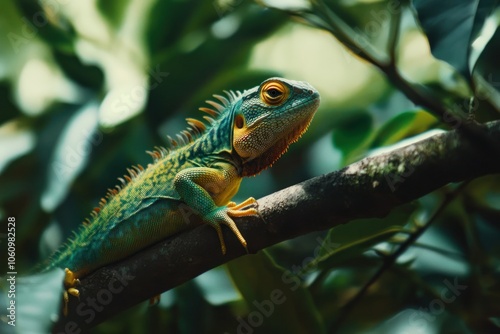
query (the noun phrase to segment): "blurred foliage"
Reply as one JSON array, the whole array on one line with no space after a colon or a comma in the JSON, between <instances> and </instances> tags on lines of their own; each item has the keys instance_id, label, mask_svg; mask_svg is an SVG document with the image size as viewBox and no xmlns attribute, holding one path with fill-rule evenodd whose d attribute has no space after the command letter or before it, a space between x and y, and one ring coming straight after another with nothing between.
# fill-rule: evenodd
<instances>
[{"instance_id":1,"label":"blurred foliage","mask_svg":"<svg viewBox=\"0 0 500 334\"><path fill-rule=\"evenodd\" d=\"M243 1L177 1L99 0L87 2L4 0L0 21L0 218L16 217L17 272L26 274L69 236L128 165L150 162L144 151L165 143L165 136L183 129L185 117L197 117L196 109L212 95L226 89L248 89L274 74L311 82L322 94L322 105L309 131L272 169L244 182L238 197L261 196L316 175L316 171L332 171L387 146L409 143L410 138L433 130L454 128L461 125L440 117L432 110L422 110L392 85L390 69L399 72L411 89L425 87L426 97L458 114L474 112L480 122L499 118L498 58L500 49L498 1L403 1L383 0L259 2ZM315 233L279 244L257 255L243 257L164 294L159 306L148 308L142 304L93 329L92 333L282 333L354 333L462 333L499 331L500 317L500 225L500 176L494 175L471 181L462 188L452 185L395 210L387 218L358 220L328 231ZM49 324L43 320L60 300L35 294L26 314L38 314L29 325L43 332ZM14 332L2 322L2 333ZM343 46L324 34L329 31ZM6 251L2 248L0 259L4 264Z\"/></svg>"},{"instance_id":2,"label":"blurred foliage","mask_svg":"<svg viewBox=\"0 0 500 334\"><path fill-rule=\"evenodd\" d=\"M481 34L486 18L488 18L498 6L498 1L494 0L490 0L470 1L466 0L446 1L440 6L440 10L437 11L434 2L427 0L412 0L420 21L428 37L433 54L438 58L448 62L467 79L471 80L472 73L479 55L483 48L473 47L473 43L476 42L477 38L481 35L481 42L486 44L495 32L494 28L486 33ZM471 54L474 50L478 53L471 58Z\"/></svg>"}]
</instances>

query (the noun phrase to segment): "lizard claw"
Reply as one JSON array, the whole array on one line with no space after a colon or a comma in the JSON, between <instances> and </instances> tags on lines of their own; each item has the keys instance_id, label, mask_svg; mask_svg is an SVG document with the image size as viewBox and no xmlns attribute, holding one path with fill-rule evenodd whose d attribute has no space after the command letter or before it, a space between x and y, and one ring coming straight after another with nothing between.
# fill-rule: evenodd
<instances>
[{"instance_id":1,"label":"lizard claw","mask_svg":"<svg viewBox=\"0 0 500 334\"><path fill-rule=\"evenodd\" d=\"M78 298L80 294L78 289L74 287L80 284L80 283L79 279L75 277L77 276L70 270L71 269L65 268L65 272L64 285L65 290L63 293L64 305L63 312L64 316L67 316L68 312L69 294Z\"/></svg>"},{"instance_id":2,"label":"lizard claw","mask_svg":"<svg viewBox=\"0 0 500 334\"><path fill-rule=\"evenodd\" d=\"M248 206L251 206L258 207L258 203L253 197L249 197L249 198L239 204L237 204L234 202L229 202L227 205L228 208L232 210L239 210Z\"/></svg>"}]
</instances>

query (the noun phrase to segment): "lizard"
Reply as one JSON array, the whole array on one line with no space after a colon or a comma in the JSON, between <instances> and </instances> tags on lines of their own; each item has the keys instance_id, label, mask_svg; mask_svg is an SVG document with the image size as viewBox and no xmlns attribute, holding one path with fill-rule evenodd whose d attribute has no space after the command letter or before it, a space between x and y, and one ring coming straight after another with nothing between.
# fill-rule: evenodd
<instances>
[{"instance_id":1,"label":"lizard","mask_svg":"<svg viewBox=\"0 0 500 334\"><path fill-rule=\"evenodd\" d=\"M218 101L207 100L208 107L198 108L209 115L204 116L205 122L187 117L188 129L179 134L176 141L169 136L170 148L158 147L148 152L154 160L144 169L140 164L128 169L128 174L119 179L121 184L108 191L91 213L91 218L85 220L78 232L50 257L43 271L59 268L65 269L63 314L67 315L69 295L79 297L80 278L101 267L127 257L159 241L189 228L184 210L188 209L217 231L222 253L227 253L221 226L226 225L235 235L243 247L247 248L247 243L232 218L258 214L256 200L251 197L239 204L229 201L237 192L243 177L253 176L270 166L306 131L319 105L320 99L319 93L309 83L274 77L267 79L258 86L244 91L224 91L225 95L213 95Z\"/></svg>"}]
</instances>

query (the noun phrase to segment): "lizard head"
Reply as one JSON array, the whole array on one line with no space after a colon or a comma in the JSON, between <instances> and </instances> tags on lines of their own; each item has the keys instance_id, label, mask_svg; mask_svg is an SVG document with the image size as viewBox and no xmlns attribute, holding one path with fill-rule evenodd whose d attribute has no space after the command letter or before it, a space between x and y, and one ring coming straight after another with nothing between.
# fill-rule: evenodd
<instances>
[{"instance_id":1,"label":"lizard head","mask_svg":"<svg viewBox=\"0 0 500 334\"><path fill-rule=\"evenodd\" d=\"M270 78L257 87L246 91L242 94L239 106L234 112L232 144L234 152L243 160L242 176L247 176L256 174L273 164L288 149L289 145L298 140L307 129L318 106L320 101L319 93L308 83L277 78Z\"/></svg>"}]
</instances>

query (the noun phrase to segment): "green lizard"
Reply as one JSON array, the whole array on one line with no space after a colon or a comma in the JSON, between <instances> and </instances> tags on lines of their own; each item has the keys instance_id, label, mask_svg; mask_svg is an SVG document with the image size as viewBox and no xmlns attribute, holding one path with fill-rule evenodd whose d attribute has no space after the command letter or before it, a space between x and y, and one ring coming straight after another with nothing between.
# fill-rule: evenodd
<instances>
[{"instance_id":1,"label":"green lizard","mask_svg":"<svg viewBox=\"0 0 500 334\"><path fill-rule=\"evenodd\" d=\"M307 83L271 77L259 86L243 92L225 92L227 96L213 95L221 102L207 101L213 108L199 108L211 116L204 116L209 125L194 119L187 119L190 127L179 136L179 142L171 139L173 148L169 150L161 148L149 153L154 161L145 168L138 166L128 169L128 174L121 179L122 185L108 191L107 195L93 211L91 219L86 220L78 233L50 258L45 270L58 267L65 268L64 314L66 314L69 295L80 296L77 287L80 278L101 267L129 256L150 245L190 227L184 211L188 208L217 231L222 253L226 254L226 248L222 234L221 225L228 226L246 249L247 244L232 218L257 214L255 199L251 198L237 205L229 200L237 193L242 177L254 175L271 166L306 129L319 105L319 93Z\"/></svg>"}]
</instances>

